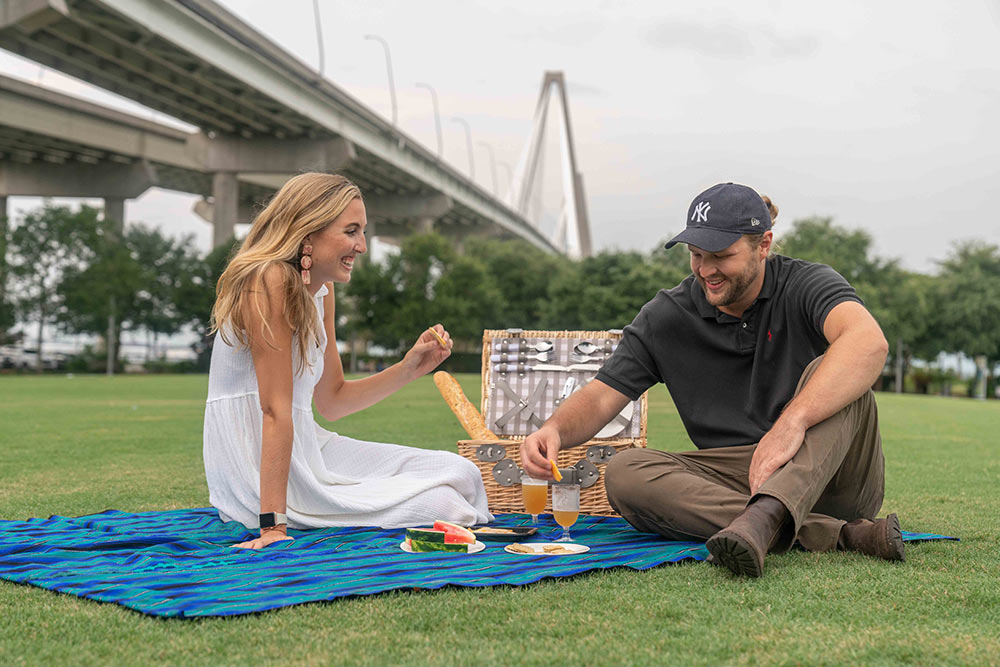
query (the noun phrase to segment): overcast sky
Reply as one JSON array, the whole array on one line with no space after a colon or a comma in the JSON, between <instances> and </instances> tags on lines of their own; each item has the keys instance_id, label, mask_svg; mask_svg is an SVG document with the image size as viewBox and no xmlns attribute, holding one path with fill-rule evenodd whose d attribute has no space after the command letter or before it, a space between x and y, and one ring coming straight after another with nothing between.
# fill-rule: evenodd
<instances>
[{"instance_id":1,"label":"overcast sky","mask_svg":"<svg viewBox=\"0 0 1000 667\"><path fill-rule=\"evenodd\" d=\"M544 70L563 70L570 84L569 100L580 169L584 175L595 247L649 250L683 225L688 203L700 191L720 181L743 182L772 197L781 209L777 236L797 218L814 215L832 216L838 224L871 232L878 255L900 258L907 268L931 272L953 241L976 238L1000 245L1000 4L997 0L788 2L777 1L701 2L544 1L511 3L471 0L410 2L321 0L327 77L387 119L391 114L383 52L366 34L380 34L391 46L401 129L432 150L437 150L430 95L414 83L429 82L439 93L446 159L463 172L469 169L464 132L451 118L459 115L472 126L477 182L493 188L485 142L493 147L497 160L514 167L526 142ZM319 65L311 0L224 0L224 5L309 65ZM207 249L210 228L191 213L192 197L154 190L128 205L127 218L161 225L170 232L193 233ZM0 52L0 72L90 97L85 85ZM20 197L11 201L15 209L36 203ZM110 94L95 98L118 104Z\"/></svg>"}]
</instances>

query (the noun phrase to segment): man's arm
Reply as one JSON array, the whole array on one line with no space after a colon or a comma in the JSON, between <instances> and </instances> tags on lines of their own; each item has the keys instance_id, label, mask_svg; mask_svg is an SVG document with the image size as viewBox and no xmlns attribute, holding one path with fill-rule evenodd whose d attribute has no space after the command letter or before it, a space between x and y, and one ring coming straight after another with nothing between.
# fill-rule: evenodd
<instances>
[{"instance_id":1,"label":"man's arm","mask_svg":"<svg viewBox=\"0 0 1000 667\"><path fill-rule=\"evenodd\" d=\"M628 397L599 380L595 379L567 399L543 425L540 429L526 438L520 448L521 462L526 472L532 477L539 479L553 479L548 460L555 460L560 449L577 446L587 441L610 421L617 414L621 412L629 401Z\"/></svg>"},{"instance_id":2,"label":"man's arm","mask_svg":"<svg viewBox=\"0 0 1000 667\"><path fill-rule=\"evenodd\" d=\"M830 417L858 398L874 384L884 365L888 351L888 344L878 324L864 306L854 301L846 301L839 304L830 311L824 323L824 334L830 344L822 360L807 384L787 406L771 429L760 441L752 458L749 470L750 494L754 495L762 484L779 468L789 461L797 452L803 441L806 430Z\"/></svg>"}]
</instances>

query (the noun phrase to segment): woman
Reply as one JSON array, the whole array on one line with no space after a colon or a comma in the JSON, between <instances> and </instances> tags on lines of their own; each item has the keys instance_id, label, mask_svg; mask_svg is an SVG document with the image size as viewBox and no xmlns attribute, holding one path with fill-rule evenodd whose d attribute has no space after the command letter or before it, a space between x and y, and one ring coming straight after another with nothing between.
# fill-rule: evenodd
<instances>
[{"instance_id":1,"label":"woman","mask_svg":"<svg viewBox=\"0 0 1000 667\"><path fill-rule=\"evenodd\" d=\"M365 252L366 211L358 187L342 176L307 172L288 181L255 220L245 240L219 280L212 316L216 335L211 364L204 434L204 457L211 502L224 521L236 520L251 528L262 527L259 537L236 546L257 549L287 538L286 528L371 525L389 528L423 524L439 518L466 525L492 520L477 466L456 454L355 440L322 429L312 418L312 403L330 422L370 406L439 365L451 353L451 338L439 323L434 328L446 343L442 344L426 330L399 363L367 378L346 382L336 344L333 282L348 283L357 255Z\"/></svg>"}]
</instances>

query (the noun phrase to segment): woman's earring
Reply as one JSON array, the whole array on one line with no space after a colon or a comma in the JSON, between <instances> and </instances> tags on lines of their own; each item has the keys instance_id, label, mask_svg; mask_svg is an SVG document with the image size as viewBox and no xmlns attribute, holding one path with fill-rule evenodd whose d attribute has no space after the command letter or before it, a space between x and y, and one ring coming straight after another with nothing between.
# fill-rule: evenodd
<instances>
[{"instance_id":1,"label":"woman's earring","mask_svg":"<svg viewBox=\"0 0 1000 667\"><path fill-rule=\"evenodd\" d=\"M307 241L303 243L301 250L301 256L299 261L300 265L302 280L304 285L310 285L311 281L310 269L313 263L312 259L313 245Z\"/></svg>"}]
</instances>

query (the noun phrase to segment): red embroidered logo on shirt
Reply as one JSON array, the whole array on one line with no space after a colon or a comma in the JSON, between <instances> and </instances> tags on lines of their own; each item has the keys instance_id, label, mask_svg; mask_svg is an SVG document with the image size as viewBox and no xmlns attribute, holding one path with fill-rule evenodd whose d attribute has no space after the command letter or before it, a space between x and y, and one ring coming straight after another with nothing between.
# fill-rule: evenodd
<instances>
[{"instance_id":1,"label":"red embroidered logo on shirt","mask_svg":"<svg viewBox=\"0 0 1000 667\"><path fill-rule=\"evenodd\" d=\"M772 340L772 335L770 330L768 330L767 334L767 338L769 342Z\"/></svg>"}]
</instances>

